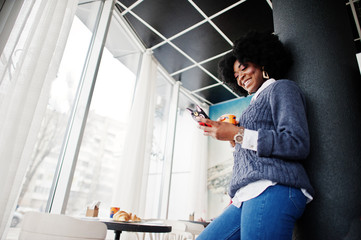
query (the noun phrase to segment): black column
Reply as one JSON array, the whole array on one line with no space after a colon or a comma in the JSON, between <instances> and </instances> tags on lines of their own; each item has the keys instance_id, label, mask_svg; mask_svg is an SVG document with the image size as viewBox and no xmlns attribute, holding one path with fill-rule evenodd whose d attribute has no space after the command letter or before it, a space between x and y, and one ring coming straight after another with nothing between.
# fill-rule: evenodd
<instances>
[{"instance_id":1,"label":"black column","mask_svg":"<svg viewBox=\"0 0 361 240\"><path fill-rule=\"evenodd\" d=\"M272 0L275 32L291 51L294 57L294 64L288 77L297 82L307 96L309 125L311 137L311 153L305 165L316 192L314 199L307 207L305 213L295 228L294 239L315 240L361 239L361 116L361 79L355 54L356 54L351 32L350 23L347 15L345 1L339 0Z\"/></svg>"}]
</instances>

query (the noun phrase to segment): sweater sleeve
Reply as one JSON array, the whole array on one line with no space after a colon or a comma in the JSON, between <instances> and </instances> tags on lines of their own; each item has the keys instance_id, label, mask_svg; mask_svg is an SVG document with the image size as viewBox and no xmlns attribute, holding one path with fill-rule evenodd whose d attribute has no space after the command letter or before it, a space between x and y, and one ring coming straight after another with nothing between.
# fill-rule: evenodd
<instances>
[{"instance_id":1,"label":"sweater sleeve","mask_svg":"<svg viewBox=\"0 0 361 240\"><path fill-rule=\"evenodd\" d=\"M270 93L270 98L271 114L275 129L276 130L271 130L259 129L257 156L264 157L276 157L287 160L296 160L305 159L309 153L310 144L307 120L306 112L305 99L300 89L294 82L279 80Z\"/></svg>"}]
</instances>

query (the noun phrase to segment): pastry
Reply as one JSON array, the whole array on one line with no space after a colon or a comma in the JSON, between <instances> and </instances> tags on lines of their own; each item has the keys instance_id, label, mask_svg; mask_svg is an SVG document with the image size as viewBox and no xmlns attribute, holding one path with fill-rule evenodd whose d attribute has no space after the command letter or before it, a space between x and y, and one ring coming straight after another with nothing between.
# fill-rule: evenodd
<instances>
[{"instance_id":1,"label":"pastry","mask_svg":"<svg viewBox=\"0 0 361 240\"><path fill-rule=\"evenodd\" d=\"M134 214L134 216L131 212L130 215L130 220L133 221L137 222L141 220L141 219Z\"/></svg>"},{"instance_id":2,"label":"pastry","mask_svg":"<svg viewBox=\"0 0 361 240\"><path fill-rule=\"evenodd\" d=\"M124 211L119 211L113 215L113 219L119 221L129 221L130 219L130 217L128 213Z\"/></svg>"},{"instance_id":3,"label":"pastry","mask_svg":"<svg viewBox=\"0 0 361 240\"><path fill-rule=\"evenodd\" d=\"M126 211L119 211L113 215L113 219L117 221L123 221L127 222L128 221L139 222L141 219L134 214L125 212Z\"/></svg>"}]
</instances>

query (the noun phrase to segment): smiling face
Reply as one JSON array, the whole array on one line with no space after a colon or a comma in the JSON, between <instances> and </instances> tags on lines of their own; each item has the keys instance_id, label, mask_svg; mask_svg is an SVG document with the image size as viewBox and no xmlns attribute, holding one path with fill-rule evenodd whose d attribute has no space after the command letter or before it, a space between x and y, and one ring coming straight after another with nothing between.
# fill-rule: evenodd
<instances>
[{"instance_id":1,"label":"smiling face","mask_svg":"<svg viewBox=\"0 0 361 240\"><path fill-rule=\"evenodd\" d=\"M242 64L237 60L236 60L233 67L234 71L234 75L237 81L237 84L247 91L250 94L256 92L259 88L265 81L262 76L262 71L260 67L250 62L247 62Z\"/></svg>"}]
</instances>

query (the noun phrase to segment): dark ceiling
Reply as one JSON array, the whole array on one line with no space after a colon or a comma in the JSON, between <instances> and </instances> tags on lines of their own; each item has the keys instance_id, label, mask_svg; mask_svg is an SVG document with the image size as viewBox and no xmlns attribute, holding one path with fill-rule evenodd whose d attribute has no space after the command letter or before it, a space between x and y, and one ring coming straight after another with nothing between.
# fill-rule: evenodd
<instances>
[{"instance_id":1,"label":"dark ceiling","mask_svg":"<svg viewBox=\"0 0 361 240\"><path fill-rule=\"evenodd\" d=\"M183 87L199 99L211 105L239 97L219 81L217 73L217 64L221 57L232 49L232 42L251 29L261 31L273 31L272 2L268 0L154 0L118 0L116 6L122 13L123 17L127 20L143 43L146 48L152 49L154 55L167 72L176 80L181 82ZM354 13L360 9L358 2L353 3L354 11L351 7L349 1L346 1L357 49L360 50L360 31L355 22Z\"/></svg>"}]
</instances>

